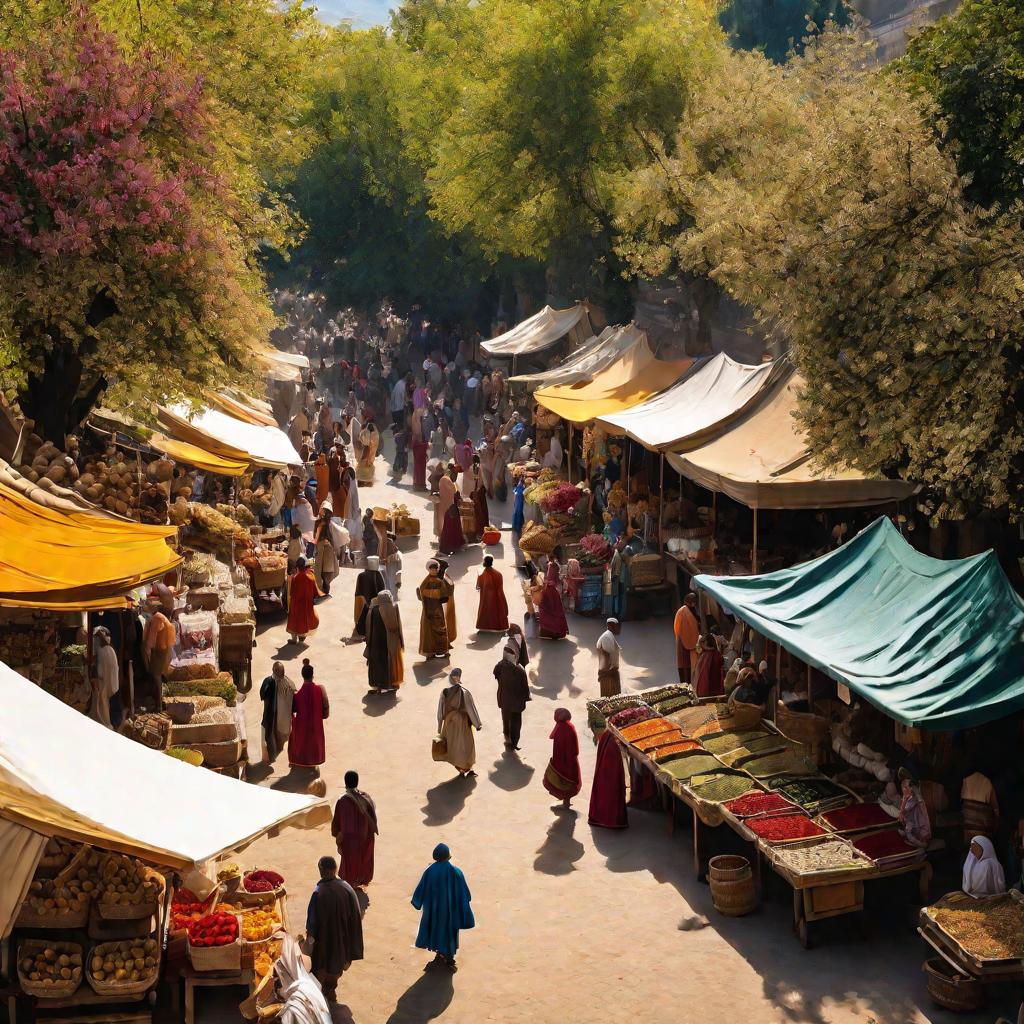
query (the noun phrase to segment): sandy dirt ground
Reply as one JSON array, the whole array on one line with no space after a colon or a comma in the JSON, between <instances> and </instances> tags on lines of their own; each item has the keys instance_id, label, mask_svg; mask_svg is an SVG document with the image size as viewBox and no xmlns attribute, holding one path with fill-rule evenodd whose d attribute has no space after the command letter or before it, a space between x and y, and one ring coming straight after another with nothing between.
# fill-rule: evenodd
<instances>
[{"instance_id":1,"label":"sandy dirt ground","mask_svg":"<svg viewBox=\"0 0 1024 1024\"><path fill-rule=\"evenodd\" d=\"M406 682L395 698L368 694L362 645L343 645L353 626L354 569L345 568L318 609L322 626L304 645L288 645L283 622L261 627L254 667L254 687L245 704L252 758L259 759L259 682L279 658L297 681L302 657L310 658L331 702L324 776L332 803L342 790L344 771L355 768L377 803L380 823L375 875L364 919L366 955L341 981L336 1020L372 1024L480 1024L494 1022L726 1021L891 1024L955 1019L930 1004L921 972L926 947L914 932L916 890L912 882L875 893L869 932L851 917L824 923L817 948L804 952L791 931L791 892L781 884L769 889L757 914L733 920L715 914L707 887L694 876L690 828L670 832L666 813L630 811L630 829L620 832L591 828L586 821L595 745L587 728L585 702L597 693L595 641L603 625L570 614L570 637L560 642L533 641L530 673L533 699L526 709L521 753L505 753L491 669L500 655L500 637L475 633L475 580L484 552L474 545L453 558L459 633L450 664L464 669L463 683L473 692L485 725L477 737L477 779L459 780L450 766L431 761L437 700L447 674L445 662L424 662L416 652L420 608L414 592L432 552L431 517L427 496L412 492L410 476L393 486L386 461L379 459L376 485L360 490L361 505L405 502L422 519L423 533L415 547L406 543L400 604L406 641ZM471 888L477 928L463 934L457 975L423 970L431 954L413 948L418 919L408 900L436 842L448 843ZM327 826L316 832L290 831L252 846L241 861L280 868L288 880L292 923L302 922L319 855L336 852ZM669 611L666 617L623 625L623 688L664 683L676 679ZM560 705L570 708L580 737L584 787L569 813L558 810L540 782L549 756L553 711ZM504 575L511 612L520 623L524 609L518 590L507 507L491 509L505 529L502 546L490 549ZM197 992L200 1022L238 1021L235 993ZM269 770L257 766L253 776L263 785L300 790L307 780L290 775L285 755Z\"/></svg>"}]
</instances>

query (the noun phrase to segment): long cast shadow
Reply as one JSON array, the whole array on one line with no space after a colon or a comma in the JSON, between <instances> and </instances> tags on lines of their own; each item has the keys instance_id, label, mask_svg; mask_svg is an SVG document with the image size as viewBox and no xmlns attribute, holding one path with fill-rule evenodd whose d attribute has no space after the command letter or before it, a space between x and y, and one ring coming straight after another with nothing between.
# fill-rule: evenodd
<instances>
[{"instance_id":1,"label":"long cast shadow","mask_svg":"<svg viewBox=\"0 0 1024 1024\"><path fill-rule=\"evenodd\" d=\"M535 771L533 767L522 762L518 754L510 750L505 750L499 759L494 762L493 770L488 773L489 780L501 789L510 792L524 788L530 783Z\"/></svg>"},{"instance_id":2,"label":"long cast shadow","mask_svg":"<svg viewBox=\"0 0 1024 1024\"><path fill-rule=\"evenodd\" d=\"M430 1021L440 1018L451 1003L454 995L453 977L448 971L430 970L424 973L399 999L394 1010L387 1020L387 1024L426 1024Z\"/></svg>"},{"instance_id":3,"label":"long cast shadow","mask_svg":"<svg viewBox=\"0 0 1024 1024\"><path fill-rule=\"evenodd\" d=\"M555 876L567 875L576 870L575 863L581 859L585 852L584 846L573 837L577 818L577 811L560 808L556 812L556 819L549 828L544 843L538 848L534 864L534 870Z\"/></svg>"},{"instance_id":4,"label":"long cast shadow","mask_svg":"<svg viewBox=\"0 0 1024 1024\"><path fill-rule=\"evenodd\" d=\"M475 777L466 778L458 776L431 788L426 793L427 802L421 809L424 815L424 824L428 826L439 826L449 823L462 811L469 796L476 787L477 781Z\"/></svg>"},{"instance_id":5,"label":"long cast shadow","mask_svg":"<svg viewBox=\"0 0 1024 1024\"><path fill-rule=\"evenodd\" d=\"M364 714L370 717L381 717L398 705L398 691L389 691L381 694L369 692L363 696L362 701Z\"/></svg>"}]
</instances>

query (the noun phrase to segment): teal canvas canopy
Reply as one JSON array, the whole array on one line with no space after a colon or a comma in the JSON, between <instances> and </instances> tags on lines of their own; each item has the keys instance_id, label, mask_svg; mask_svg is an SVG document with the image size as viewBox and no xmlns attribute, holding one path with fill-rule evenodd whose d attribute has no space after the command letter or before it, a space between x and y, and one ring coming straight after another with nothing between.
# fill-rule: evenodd
<instances>
[{"instance_id":1,"label":"teal canvas canopy","mask_svg":"<svg viewBox=\"0 0 1024 1024\"><path fill-rule=\"evenodd\" d=\"M1024 709L1024 602L1013 590L993 551L961 560L937 560L914 550L884 516L834 551L799 566L762 575L742 577L695 576L694 581L732 614L907 726L949 730L979 725Z\"/></svg>"}]
</instances>

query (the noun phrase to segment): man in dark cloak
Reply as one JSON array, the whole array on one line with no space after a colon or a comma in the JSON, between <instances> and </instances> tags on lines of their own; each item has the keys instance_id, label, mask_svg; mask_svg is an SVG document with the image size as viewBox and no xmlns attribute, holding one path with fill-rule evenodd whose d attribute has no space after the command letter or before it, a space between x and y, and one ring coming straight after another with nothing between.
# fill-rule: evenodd
<instances>
[{"instance_id":1,"label":"man in dark cloak","mask_svg":"<svg viewBox=\"0 0 1024 1024\"><path fill-rule=\"evenodd\" d=\"M386 589L386 580L379 567L379 557L369 555L366 559L366 568L357 575L354 598L355 632L358 637L366 637L366 623L370 608L370 603L382 590Z\"/></svg>"},{"instance_id":2,"label":"man in dark cloak","mask_svg":"<svg viewBox=\"0 0 1024 1024\"><path fill-rule=\"evenodd\" d=\"M498 685L497 694L497 701L502 717L505 749L518 750L522 723L522 717L526 703L531 700L527 674L522 663L525 647L520 647L516 636L511 634L505 646L502 658L492 670ZM518 630L518 625L511 628Z\"/></svg>"},{"instance_id":3,"label":"man in dark cloak","mask_svg":"<svg viewBox=\"0 0 1024 1024\"><path fill-rule=\"evenodd\" d=\"M306 926L307 939L312 943L312 961L313 973L320 983L326 1000L330 1003L337 1002L336 991L338 981L354 960L362 960L364 954L361 909L355 892L349 884L337 877L337 864L334 857L321 857L318 863L321 878L312 895L308 906Z\"/></svg>"}]
</instances>

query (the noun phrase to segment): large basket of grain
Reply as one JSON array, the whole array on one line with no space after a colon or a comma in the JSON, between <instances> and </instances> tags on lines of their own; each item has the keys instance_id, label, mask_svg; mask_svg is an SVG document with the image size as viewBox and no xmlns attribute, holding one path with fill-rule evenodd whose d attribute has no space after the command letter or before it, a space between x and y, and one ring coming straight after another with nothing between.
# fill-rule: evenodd
<instances>
[{"instance_id":1,"label":"large basket of grain","mask_svg":"<svg viewBox=\"0 0 1024 1024\"><path fill-rule=\"evenodd\" d=\"M159 969L160 955L159 943L153 938L137 938L97 944L90 952L86 975L90 985L98 995L130 997L144 993L155 983Z\"/></svg>"}]
</instances>

